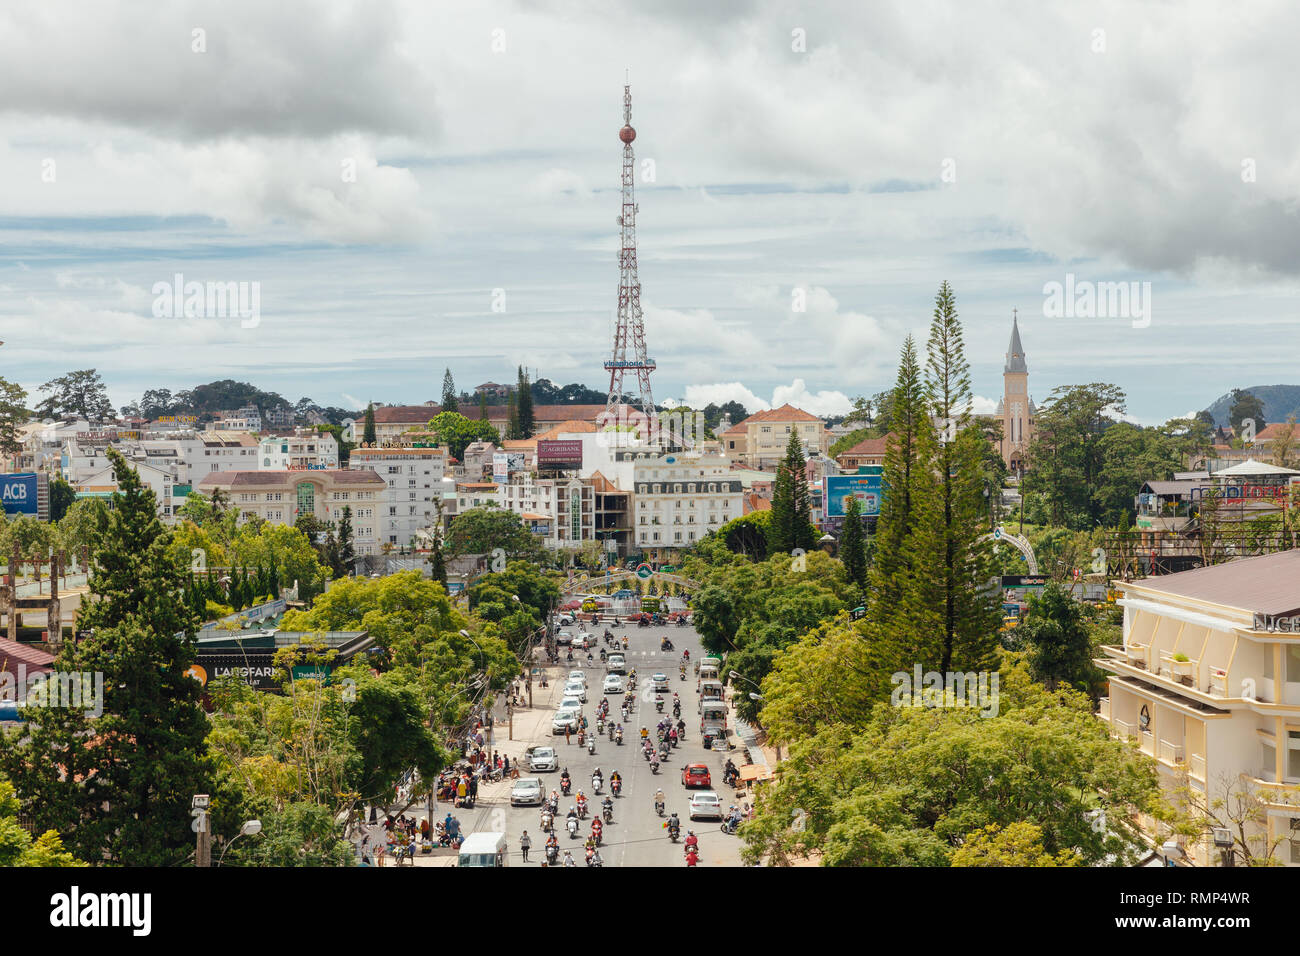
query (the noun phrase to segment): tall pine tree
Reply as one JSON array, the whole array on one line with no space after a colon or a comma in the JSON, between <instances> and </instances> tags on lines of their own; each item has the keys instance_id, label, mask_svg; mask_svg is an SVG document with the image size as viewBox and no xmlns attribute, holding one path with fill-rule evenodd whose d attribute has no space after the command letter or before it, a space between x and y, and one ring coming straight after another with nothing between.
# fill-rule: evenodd
<instances>
[{"instance_id":1,"label":"tall pine tree","mask_svg":"<svg viewBox=\"0 0 1300 956\"><path fill-rule=\"evenodd\" d=\"M88 586L95 599L81 602L75 630L90 636L62 644L54 667L60 672L102 674L102 714L92 720L84 714L93 705L27 707L25 727L0 738L0 769L15 785L37 832L52 828L65 835L80 858L127 866L182 865L195 847L189 807L194 793L213 793L214 783L205 745L209 724L200 706L201 684L187 673L195 659L194 635L200 620L179 596L189 572L167 555L171 537L158 520L156 499L129 463L112 448L108 453L118 487L111 510L100 516L100 535Z\"/></svg>"},{"instance_id":2,"label":"tall pine tree","mask_svg":"<svg viewBox=\"0 0 1300 956\"><path fill-rule=\"evenodd\" d=\"M441 410L445 412L450 411L455 412L459 410L459 405L454 382L452 374L449 368L446 368L443 382L442 393L442 401Z\"/></svg>"},{"instance_id":3,"label":"tall pine tree","mask_svg":"<svg viewBox=\"0 0 1300 956\"><path fill-rule=\"evenodd\" d=\"M520 426L517 391L511 391L508 395L507 401L508 411L505 438L509 440L515 440L520 438Z\"/></svg>"},{"instance_id":4,"label":"tall pine tree","mask_svg":"<svg viewBox=\"0 0 1300 956\"><path fill-rule=\"evenodd\" d=\"M523 366L518 367L518 395L517 404L518 426L518 438L527 439L533 437L535 430L534 406L530 381L527 373Z\"/></svg>"},{"instance_id":5,"label":"tall pine tree","mask_svg":"<svg viewBox=\"0 0 1300 956\"><path fill-rule=\"evenodd\" d=\"M933 532L941 562L939 580L919 583L931 591L933 604L942 610L942 654L939 668L944 674L952 670L982 670L996 668L1000 611L995 595L990 595L986 585L993 573L992 543L982 539L985 506L980 433L972 421L970 375L952 289L945 280L937 293L927 348L926 395L941 434L936 463L939 500L932 516L939 521Z\"/></svg>"},{"instance_id":6,"label":"tall pine tree","mask_svg":"<svg viewBox=\"0 0 1300 956\"><path fill-rule=\"evenodd\" d=\"M839 544L839 556L845 568L846 575L850 581L865 588L867 575L867 561L861 515L860 504L856 497L851 497L846 504L844 522Z\"/></svg>"},{"instance_id":7,"label":"tall pine tree","mask_svg":"<svg viewBox=\"0 0 1300 956\"><path fill-rule=\"evenodd\" d=\"M364 418L363 437L363 442L370 446L374 446L377 440L376 435L375 419L373 403L369 403L367 407Z\"/></svg>"},{"instance_id":8,"label":"tall pine tree","mask_svg":"<svg viewBox=\"0 0 1300 956\"><path fill-rule=\"evenodd\" d=\"M771 511L772 515L768 542L770 554L789 553L796 549L811 550L814 544L814 536L811 524L811 496L807 485L806 462L797 433L792 429L785 456L779 465L774 483Z\"/></svg>"},{"instance_id":9,"label":"tall pine tree","mask_svg":"<svg viewBox=\"0 0 1300 956\"><path fill-rule=\"evenodd\" d=\"M345 505L342 510L338 534L338 546L339 560L344 575L352 573L354 564L355 552L353 538L352 513L350 507Z\"/></svg>"},{"instance_id":10,"label":"tall pine tree","mask_svg":"<svg viewBox=\"0 0 1300 956\"><path fill-rule=\"evenodd\" d=\"M929 603L931 585L938 574L939 562L935 549L933 513L937 503L936 479L933 470L936 452L936 438L921 377L914 340L909 335L904 345L891 408L892 437L888 443L882 472L884 496L877 528L875 557L868 575L871 591L868 613L874 638L872 652L882 673L909 672L919 663L925 671L937 669L942 658L938 610Z\"/></svg>"}]
</instances>

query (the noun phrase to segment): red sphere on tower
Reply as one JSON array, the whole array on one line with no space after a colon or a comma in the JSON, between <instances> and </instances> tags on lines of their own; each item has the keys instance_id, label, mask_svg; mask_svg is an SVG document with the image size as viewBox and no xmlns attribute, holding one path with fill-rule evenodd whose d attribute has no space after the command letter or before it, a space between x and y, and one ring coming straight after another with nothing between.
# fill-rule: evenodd
<instances>
[{"instance_id":1,"label":"red sphere on tower","mask_svg":"<svg viewBox=\"0 0 1300 956\"><path fill-rule=\"evenodd\" d=\"M634 141L636 134L634 128L629 125L625 125L619 132L619 138L623 143L628 144Z\"/></svg>"}]
</instances>

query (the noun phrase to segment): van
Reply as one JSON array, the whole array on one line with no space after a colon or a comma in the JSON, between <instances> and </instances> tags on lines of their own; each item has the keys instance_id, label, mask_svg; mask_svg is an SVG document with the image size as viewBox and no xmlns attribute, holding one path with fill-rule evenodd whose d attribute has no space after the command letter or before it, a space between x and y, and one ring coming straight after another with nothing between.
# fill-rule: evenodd
<instances>
[{"instance_id":1,"label":"van","mask_svg":"<svg viewBox=\"0 0 1300 956\"><path fill-rule=\"evenodd\" d=\"M482 832L469 835L461 845L457 863L458 867L477 867L502 868L508 865L508 847L506 834L502 832Z\"/></svg>"},{"instance_id":2,"label":"van","mask_svg":"<svg viewBox=\"0 0 1300 956\"><path fill-rule=\"evenodd\" d=\"M718 681L719 678L717 665L702 663L700 667L698 676L700 685L705 681Z\"/></svg>"},{"instance_id":3,"label":"van","mask_svg":"<svg viewBox=\"0 0 1300 956\"><path fill-rule=\"evenodd\" d=\"M705 701L700 704L701 724L702 728L707 725L718 724L725 728L727 709L725 703L721 701Z\"/></svg>"},{"instance_id":4,"label":"van","mask_svg":"<svg viewBox=\"0 0 1300 956\"><path fill-rule=\"evenodd\" d=\"M702 679L699 683L699 691L701 699L701 704L710 701L722 701L724 696L724 691L722 683L717 679L707 680Z\"/></svg>"},{"instance_id":5,"label":"van","mask_svg":"<svg viewBox=\"0 0 1300 956\"><path fill-rule=\"evenodd\" d=\"M611 674L626 675L627 669L625 656L621 653L613 653L608 656L606 667L607 674Z\"/></svg>"}]
</instances>

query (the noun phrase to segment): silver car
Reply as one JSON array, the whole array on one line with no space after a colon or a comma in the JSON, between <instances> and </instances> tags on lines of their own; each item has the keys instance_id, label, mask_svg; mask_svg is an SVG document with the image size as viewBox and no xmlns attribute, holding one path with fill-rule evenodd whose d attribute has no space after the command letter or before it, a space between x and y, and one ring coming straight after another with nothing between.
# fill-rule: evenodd
<instances>
[{"instance_id":1,"label":"silver car","mask_svg":"<svg viewBox=\"0 0 1300 956\"><path fill-rule=\"evenodd\" d=\"M510 806L539 805L544 802L544 788L540 778L532 777L518 779L513 785L510 794Z\"/></svg>"},{"instance_id":2,"label":"silver car","mask_svg":"<svg viewBox=\"0 0 1300 956\"><path fill-rule=\"evenodd\" d=\"M528 766L532 772L552 772L558 770L558 757L553 747L534 747L529 755Z\"/></svg>"}]
</instances>

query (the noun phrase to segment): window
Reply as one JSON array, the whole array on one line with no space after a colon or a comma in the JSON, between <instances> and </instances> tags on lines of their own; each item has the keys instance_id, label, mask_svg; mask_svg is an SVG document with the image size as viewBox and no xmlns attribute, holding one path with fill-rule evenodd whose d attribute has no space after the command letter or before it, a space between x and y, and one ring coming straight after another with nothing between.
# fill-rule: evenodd
<instances>
[{"instance_id":1,"label":"window","mask_svg":"<svg viewBox=\"0 0 1300 956\"><path fill-rule=\"evenodd\" d=\"M314 486L308 482L303 482L296 485L298 514L314 514L315 506L315 493Z\"/></svg>"},{"instance_id":2,"label":"window","mask_svg":"<svg viewBox=\"0 0 1300 956\"><path fill-rule=\"evenodd\" d=\"M1285 770L1288 780L1300 780L1300 731L1289 731L1287 735L1288 752Z\"/></svg>"},{"instance_id":3,"label":"window","mask_svg":"<svg viewBox=\"0 0 1300 956\"><path fill-rule=\"evenodd\" d=\"M1292 643L1286 646L1284 660L1284 664L1287 683L1300 683L1300 646Z\"/></svg>"}]
</instances>

